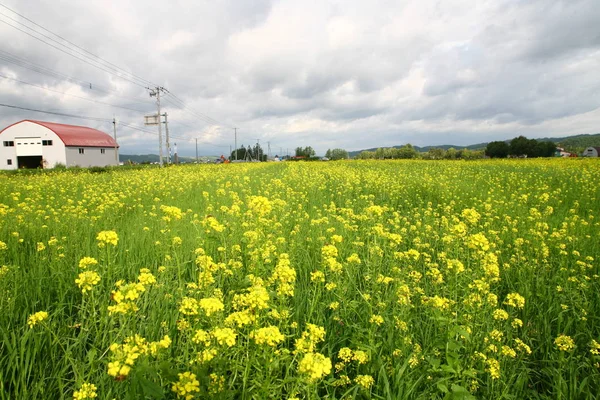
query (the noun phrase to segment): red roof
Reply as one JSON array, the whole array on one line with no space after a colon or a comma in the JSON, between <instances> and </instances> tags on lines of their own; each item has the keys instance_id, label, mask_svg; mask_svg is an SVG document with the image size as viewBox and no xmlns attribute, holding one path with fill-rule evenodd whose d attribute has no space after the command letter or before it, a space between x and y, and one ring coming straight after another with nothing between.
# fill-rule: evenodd
<instances>
[{"instance_id":1,"label":"red roof","mask_svg":"<svg viewBox=\"0 0 600 400\"><path fill-rule=\"evenodd\" d=\"M1 133L8 128L23 122L31 122L46 127L55 133L62 141L67 146L96 147L119 147L113 138L109 135L101 131L87 127L70 125L48 122L32 120L24 120L11 125L0 132Z\"/></svg>"}]
</instances>

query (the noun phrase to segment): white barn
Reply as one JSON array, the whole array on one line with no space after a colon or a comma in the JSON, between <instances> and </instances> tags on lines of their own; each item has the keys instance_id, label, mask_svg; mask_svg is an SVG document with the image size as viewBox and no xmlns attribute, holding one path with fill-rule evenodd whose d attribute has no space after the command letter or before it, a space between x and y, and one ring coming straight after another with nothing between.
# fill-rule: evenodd
<instances>
[{"instance_id":1,"label":"white barn","mask_svg":"<svg viewBox=\"0 0 600 400\"><path fill-rule=\"evenodd\" d=\"M5 170L21 168L51 168L59 164L84 167L97 166L111 166L118 165L118 144L111 136L98 130L86 127L31 120L24 120L9 126L0 132L0 168Z\"/></svg>"},{"instance_id":2,"label":"white barn","mask_svg":"<svg viewBox=\"0 0 600 400\"><path fill-rule=\"evenodd\" d=\"M583 156L590 157L600 157L600 147L589 147L583 152Z\"/></svg>"}]
</instances>

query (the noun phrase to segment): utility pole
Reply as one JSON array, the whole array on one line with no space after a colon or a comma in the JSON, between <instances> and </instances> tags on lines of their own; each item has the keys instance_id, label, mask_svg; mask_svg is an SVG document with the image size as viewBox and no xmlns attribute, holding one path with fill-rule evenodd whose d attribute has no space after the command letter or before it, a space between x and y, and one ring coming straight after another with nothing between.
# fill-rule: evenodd
<instances>
[{"instance_id":1,"label":"utility pole","mask_svg":"<svg viewBox=\"0 0 600 400\"><path fill-rule=\"evenodd\" d=\"M171 164L171 151L169 138L168 119L167 121L168 114L166 111L163 115L165 118L165 122L164 120L165 125L166 135L166 139L167 157L167 164Z\"/></svg>"},{"instance_id":2,"label":"utility pole","mask_svg":"<svg viewBox=\"0 0 600 400\"><path fill-rule=\"evenodd\" d=\"M257 139L257 149L256 153L257 157L256 157L258 161L261 161L260 152L260 139L257 138L256 141Z\"/></svg>"},{"instance_id":3,"label":"utility pole","mask_svg":"<svg viewBox=\"0 0 600 400\"><path fill-rule=\"evenodd\" d=\"M270 142L267 142L268 146L268 159L272 158L271 157L271 153Z\"/></svg>"},{"instance_id":4,"label":"utility pole","mask_svg":"<svg viewBox=\"0 0 600 400\"><path fill-rule=\"evenodd\" d=\"M196 162L197 164L199 160L198 159L198 138L195 138L196 146Z\"/></svg>"},{"instance_id":5,"label":"utility pole","mask_svg":"<svg viewBox=\"0 0 600 400\"><path fill-rule=\"evenodd\" d=\"M238 154L237 147L237 128L234 127L234 134L235 156L235 160L237 160L237 152Z\"/></svg>"},{"instance_id":6,"label":"utility pole","mask_svg":"<svg viewBox=\"0 0 600 400\"><path fill-rule=\"evenodd\" d=\"M113 129L115 145L115 160L117 164L118 165L119 165L118 154L117 135L116 124L116 120L114 116L113 118Z\"/></svg>"},{"instance_id":7,"label":"utility pole","mask_svg":"<svg viewBox=\"0 0 600 400\"><path fill-rule=\"evenodd\" d=\"M160 92L165 90L163 87L157 87L153 89L148 88L150 91L150 97L156 96L158 125L159 141L159 166L163 168L163 152L162 133L160 105Z\"/></svg>"}]
</instances>

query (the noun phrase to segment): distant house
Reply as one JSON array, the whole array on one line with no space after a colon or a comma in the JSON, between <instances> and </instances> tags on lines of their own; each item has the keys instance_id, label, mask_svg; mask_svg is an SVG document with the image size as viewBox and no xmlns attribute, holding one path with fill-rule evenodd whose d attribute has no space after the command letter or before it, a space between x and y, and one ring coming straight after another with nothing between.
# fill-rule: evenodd
<instances>
[{"instance_id":1,"label":"distant house","mask_svg":"<svg viewBox=\"0 0 600 400\"><path fill-rule=\"evenodd\" d=\"M558 147L557 147L555 152L555 156L557 157L561 157L565 158L570 157L577 157L577 154L569 152L564 150L564 148Z\"/></svg>"},{"instance_id":2,"label":"distant house","mask_svg":"<svg viewBox=\"0 0 600 400\"><path fill-rule=\"evenodd\" d=\"M583 156L588 157L600 157L600 147L589 147L583 152Z\"/></svg>"},{"instance_id":3,"label":"distant house","mask_svg":"<svg viewBox=\"0 0 600 400\"><path fill-rule=\"evenodd\" d=\"M51 168L59 164L84 167L118 165L118 145L111 136L98 130L86 127L31 120L24 120L9 126L0 132L0 169L35 168Z\"/></svg>"}]
</instances>

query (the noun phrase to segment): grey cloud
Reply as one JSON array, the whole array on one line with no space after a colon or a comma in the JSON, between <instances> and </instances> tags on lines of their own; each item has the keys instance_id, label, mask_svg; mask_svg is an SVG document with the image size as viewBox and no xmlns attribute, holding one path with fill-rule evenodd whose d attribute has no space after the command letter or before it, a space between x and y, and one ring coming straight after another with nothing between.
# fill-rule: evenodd
<instances>
[{"instance_id":1,"label":"grey cloud","mask_svg":"<svg viewBox=\"0 0 600 400\"><path fill-rule=\"evenodd\" d=\"M239 126L246 136L267 138L280 146L312 145L323 153L328 146L354 149L412 142L417 145L452 143L465 144L509 136L516 130L525 135L561 135L570 125L591 130L599 122L594 112L600 108L600 23L600 9L596 0L532 1L506 0L473 3L466 0L409 2L361 1L325 2L226 0L215 2L184 0L151 4L137 0L122 3L64 0L59 10L53 3L34 0L8 0L8 5L84 48L156 84L163 85L185 101L190 109L204 113L224 124L216 137L208 124L164 97L163 107L173 119L172 134L188 138L199 137L226 147L233 142L230 126ZM143 88L80 62L0 23L1 49L62 73L95 83L92 89L65 83L59 78L42 75L0 60L0 71L16 74L20 79L58 90L70 91L101 101L155 112L154 101ZM95 104L0 80L0 102L109 118L115 115L124 122L141 126L141 114ZM157 137L122 128L123 151L151 152ZM25 117L95 125L91 122L0 109L2 127ZM179 144L182 152L194 153L193 139ZM100 86L123 97L137 98L141 104L99 91ZM206 145L201 151L220 153L223 149Z\"/></svg>"}]
</instances>

